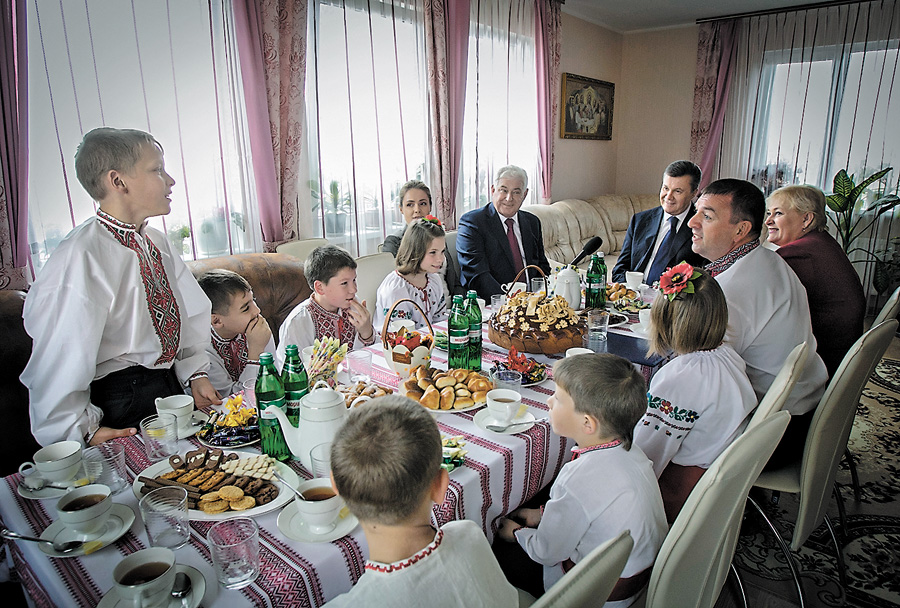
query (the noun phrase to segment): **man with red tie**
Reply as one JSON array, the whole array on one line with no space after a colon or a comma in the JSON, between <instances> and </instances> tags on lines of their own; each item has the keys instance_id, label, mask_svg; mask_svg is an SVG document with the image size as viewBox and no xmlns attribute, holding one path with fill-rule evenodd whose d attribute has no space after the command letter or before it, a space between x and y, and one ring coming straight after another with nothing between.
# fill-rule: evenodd
<instances>
[{"instance_id":1,"label":"man with red tie","mask_svg":"<svg viewBox=\"0 0 900 608\"><path fill-rule=\"evenodd\" d=\"M549 276L550 268L545 255L540 222L536 216L520 209L528 193L526 172L519 167L511 165L499 169L491 189L492 204L466 213L460 220L456 244L463 285L466 290L475 289L481 298L489 299L491 295L503 293L501 285L513 281L520 270L527 265L537 265ZM519 280L528 284L528 279L539 274L530 269L527 279L524 273Z\"/></svg>"}]
</instances>

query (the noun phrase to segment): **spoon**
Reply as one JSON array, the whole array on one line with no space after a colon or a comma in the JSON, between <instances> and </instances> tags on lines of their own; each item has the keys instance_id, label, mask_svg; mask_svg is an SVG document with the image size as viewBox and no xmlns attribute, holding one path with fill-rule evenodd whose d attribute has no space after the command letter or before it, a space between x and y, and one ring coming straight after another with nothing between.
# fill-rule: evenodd
<instances>
[{"instance_id":1,"label":"spoon","mask_svg":"<svg viewBox=\"0 0 900 608\"><path fill-rule=\"evenodd\" d=\"M175 581L174 586L171 592L172 597L181 600L181 605L185 606L186 597L191 593L192 587L192 582L189 576L183 572L178 572Z\"/></svg>"},{"instance_id":2,"label":"spoon","mask_svg":"<svg viewBox=\"0 0 900 608\"><path fill-rule=\"evenodd\" d=\"M65 554L76 550L80 548L84 545L83 541L74 540L63 542L59 542L33 537L18 534L7 529L3 528L0 532L1 537L11 540L24 540L42 543L49 543L57 553Z\"/></svg>"},{"instance_id":3,"label":"spoon","mask_svg":"<svg viewBox=\"0 0 900 608\"><path fill-rule=\"evenodd\" d=\"M284 485L288 488L298 497L303 501L307 501L303 494L295 488L281 476L276 472L273 471L273 475Z\"/></svg>"},{"instance_id":4,"label":"spoon","mask_svg":"<svg viewBox=\"0 0 900 608\"><path fill-rule=\"evenodd\" d=\"M32 491L39 491L45 488L51 488L55 489L68 490L85 485L90 481L86 479L80 479L73 482L69 485L60 485L51 483L40 477L25 477L19 482L19 486Z\"/></svg>"},{"instance_id":5,"label":"spoon","mask_svg":"<svg viewBox=\"0 0 900 608\"><path fill-rule=\"evenodd\" d=\"M547 421L547 418L542 418L529 421L518 422L512 423L505 425L499 425L489 424L485 425L485 428L491 431L498 432L503 432L511 428L521 426L525 426Z\"/></svg>"}]
</instances>

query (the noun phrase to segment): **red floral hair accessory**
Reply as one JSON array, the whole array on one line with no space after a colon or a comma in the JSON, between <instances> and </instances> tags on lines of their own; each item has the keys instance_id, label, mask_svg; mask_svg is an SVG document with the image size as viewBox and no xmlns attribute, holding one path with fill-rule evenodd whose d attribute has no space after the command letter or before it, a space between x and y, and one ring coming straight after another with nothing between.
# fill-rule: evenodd
<instances>
[{"instance_id":1,"label":"red floral hair accessory","mask_svg":"<svg viewBox=\"0 0 900 608\"><path fill-rule=\"evenodd\" d=\"M666 270L660 277L659 286L662 293L671 301L680 293L691 294L695 292L693 282L691 281L700 277L701 273L688 263L684 262Z\"/></svg>"},{"instance_id":2,"label":"red floral hair accessory","mask_svg":"<svg viewBox=\"0 0 900 608\"><path fill-rule=\"evenodd\" d=\"M443 227L441 222L438 218L430 214L425 217L421 220L426 221L435 224L440 227Z\"/></svg>"}]
</instances>

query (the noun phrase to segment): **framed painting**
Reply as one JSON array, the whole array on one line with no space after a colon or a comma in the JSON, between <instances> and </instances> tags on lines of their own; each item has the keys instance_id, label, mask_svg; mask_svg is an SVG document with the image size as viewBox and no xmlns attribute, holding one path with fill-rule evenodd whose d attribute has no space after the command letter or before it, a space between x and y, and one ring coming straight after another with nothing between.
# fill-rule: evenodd
<instances>
[{"instance_id":1,"label":"framed painting","mask_svg":"<svg viewBox=\"0 0 900 608\"><path fill-rule=\"evenodd\" d=\"M561 137L565 139L586 139L611 140L613 115L614 87L612 83L563 72L561 81L562 91L562 111L560 119L560 127Z\"/></svg>"}]
</instances>

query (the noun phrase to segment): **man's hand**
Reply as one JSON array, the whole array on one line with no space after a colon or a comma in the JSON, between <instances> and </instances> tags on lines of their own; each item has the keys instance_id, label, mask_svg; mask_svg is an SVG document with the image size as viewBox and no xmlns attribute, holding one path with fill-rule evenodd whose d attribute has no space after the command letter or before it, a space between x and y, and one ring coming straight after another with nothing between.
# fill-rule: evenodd
<instances>
[{"instance_id":1,"label":"man's hand","mask_svg":"<svg viewBox=\"0 0 900 608\"><path fill-rule=\"evenodd\" d=\"M191 390L196 408L205 407L211 405L217 405L222 403L221 397L211 383L208 377L201 376L191 381Z\"/></svg>"},{"instance_id":2,"label":"man's hand","mask_svg":"<svg viewBox=\"0 0 900 608\"><path fill-rule=\"evenodd\" d=\"M540 523L542 515L542 511L538 509L521 508L514 511L510 514L510 517L522 523L527 527L536 528Z\"/></svg>"},{"instance_id":3,"label":"man's hand","mask_svg":"<svg viewBox=\"0 0 900 608\"><path fill-rule=\"evenodd\" d=\"M265 318L260 314L249 323L245 331L247 341L248 353L248 357L253 360L258 360L261 353L264 352L272 335L271 330Z\"/></svg>"},{"instance_id":4,"label":"man's hand","mask_svg":"<svg viewBox=\"0 0 900 608\"><path fill-rule=\"evenodd\" d=\"M498 531L498 536L503 540L507 542L517 542L514 533L517 529L524 527L508 518L503 518L500 522L500 527Z\"/></svg>"},{"instance_id":5,"label":"man's hand","mask_svg":"<svg viewBox=\"0 0 900 608\"><path fill-rule=\"evenodd\" d=\"M372 324L372 317L365 305L367 301L363 300L361 304L359 301L354 299L351 303L350 307L348 311L348 316L352 325L356 328L361 340L365 341L370 339L374 334L374 328Z\"/></svg>"},{"instance_id":6,"label":"man's hand","mask_svg":"<svg viewBox=\"0 0 900 608\"><path fill-rule=\"evenodd\" d=\"M136 434L138 429L134 428L116 429L108 427L100 427L91 439L89 445L95 446L107 441L121 437L128 437Z\"/></svg>"}]
</instances>

